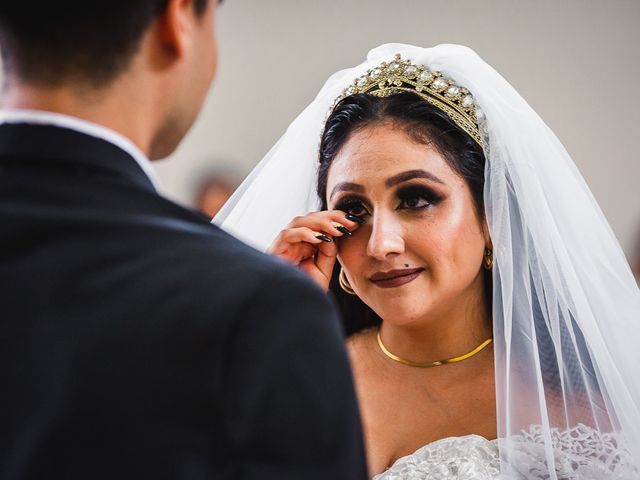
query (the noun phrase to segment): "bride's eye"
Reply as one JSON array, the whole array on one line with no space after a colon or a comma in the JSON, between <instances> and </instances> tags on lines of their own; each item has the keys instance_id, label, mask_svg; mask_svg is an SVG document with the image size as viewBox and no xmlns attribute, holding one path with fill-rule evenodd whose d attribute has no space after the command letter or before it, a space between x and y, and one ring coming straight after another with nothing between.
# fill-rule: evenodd
<instances>
[{"instance_id":1,"label":"bride's eye","mask_svg":"<svg viewBox=\"0 0 640 480\"><path fill-rule=\"evenodd\" d=\"M424 208L430 205L430 201L423 197L416 196L414 197L409 197L402 200L401 204L401 208L417 209Z\"/></svg>"},{"instance_id":2,"label":"bride's eye","mask_svg":"<svg viewBox=\"0 0 640 480\"><path fill-rule=\"evenodd\" d=\"M408 187L400 190L397 195L400 201L397 209L418 210L426 208L437 202L439 198L435 193L427 189L421 187L417 187Z\"/></svg>"},{"instance_id":3,"label":"bride's eye","mask_svg":"<svg viewBox=\"0 0 640 480\"><path fill-rule=\"evenodd\" d=\"M337 203L335 208L344 212L361 217L370 214L369 210L360 199L352 198L346 198Z\"/></svg>"}]
</instances>

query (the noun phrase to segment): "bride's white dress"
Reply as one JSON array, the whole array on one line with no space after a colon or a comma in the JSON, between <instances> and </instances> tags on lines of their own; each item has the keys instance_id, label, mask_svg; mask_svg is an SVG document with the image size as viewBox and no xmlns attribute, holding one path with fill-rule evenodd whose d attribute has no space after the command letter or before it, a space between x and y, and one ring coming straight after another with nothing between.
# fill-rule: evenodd
<instances>
[{"instance_id":1,"label":"bride's white dress","mask_svg":"<svg viewBox=\"0 0 640 480\"><path fill-rule=\"evenodd\" d=\"M518 455L508 464L516 465L518 470L500 477L500 444L504 440L489 440L477 435L445 438L431 443L421 448L414 453L398 460L385 472L375 476L374 480L539 480L549 479L544 437L546 431L539 426L533 426L521 435L509 439L517 447L511 450L511 455ZM635 480L640 479L640 472L632 466L628 453L622 448L615 434L602 433L584 425L580 424L569 430L551 430L553 456L558 480L595 480L606 479Z\"/></svg>"}]
</instances>

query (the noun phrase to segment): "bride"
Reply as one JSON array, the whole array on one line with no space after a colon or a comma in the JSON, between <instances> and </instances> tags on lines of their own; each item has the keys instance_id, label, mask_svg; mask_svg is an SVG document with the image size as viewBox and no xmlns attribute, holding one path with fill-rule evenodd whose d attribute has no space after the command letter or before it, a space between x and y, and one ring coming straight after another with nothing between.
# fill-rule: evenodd
<instances>
[{"instance_id":1,"label":"bride","mask_svg":"<svg viewBox=\"0 0 640 480\"><path fill-rule=\"evenodd\" d=\"M296 264L335 297L342 311L364 425L370 470L379 479L640 479L640 347L640 293L612 232L567 152L534 111L499 74L467 48L447 44L428 49L390 43L372 50L364 64L333 74L312 104L293 123L219 214L215 221L239 238ZM536 72L553 95L552 73Z\"/></svg>"}]
</instances>

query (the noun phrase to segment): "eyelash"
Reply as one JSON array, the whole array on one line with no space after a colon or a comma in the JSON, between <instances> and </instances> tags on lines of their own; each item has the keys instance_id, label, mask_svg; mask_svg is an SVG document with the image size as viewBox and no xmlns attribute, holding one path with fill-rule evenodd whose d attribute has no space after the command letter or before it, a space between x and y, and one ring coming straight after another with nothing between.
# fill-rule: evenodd
<instances>
[{"instance_id":1,"label":"eyelash","mask_svg":"<svg viewBox=\"0 0 640 480\"><path fill-rule=\"evenodd\" d=\"M397 196L400 201L397 210L419 211L430 207L436 204L441 200L441 196L427 188L419 186L408 186L398 190ZM371 211L366 205L363 200L357 197L346 197L339 201L335 208L358 216L370 215ZM427 203L423 205L411 206L406 203L413 199L423 200Z\"/></svg>"},{"instance_id":2,"label":"eyelash","mask_svg":"<svg viewBox=\"0 0 640 480\"><path fill-rule=\"evenodd\" d=\"M335 208L354 215L362 217L366 215L370 214L370 210L366 207L362 199L355 197L347 197L338 202ZM360 209L364 211L364 213L356 210Z\"/></svg>"},{"instance_id":3,"label":"eyelash","mask_svg":"<svg viewBox=\"0 0 640 480\"><path fill-rule=\"evenodd\" d=\"M422 210L438 203L441 199L441 197L431 190L420 186L409 186L398 190L397 195L401 202L397 209L418 210ZM413 206L407 205L407 202L414 199L423 200L427 203L423 205Z\"/></svg>"}]
</instances>

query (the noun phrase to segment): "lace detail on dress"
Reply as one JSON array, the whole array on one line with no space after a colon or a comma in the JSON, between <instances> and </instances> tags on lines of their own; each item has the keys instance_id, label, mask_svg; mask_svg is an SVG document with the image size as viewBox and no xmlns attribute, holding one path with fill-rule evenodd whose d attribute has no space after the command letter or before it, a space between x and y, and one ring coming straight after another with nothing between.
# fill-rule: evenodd
<instances>
[{"instance_id":1,"label":"lace detail on dress","mask_svg":"<svg viewBox=\"0 0 640 480\"><path fill-rule=\"evenodd\" d=\"M579 424L575 427L567 430L552 429L550 433L553 459L557 476L561 480L601 480L610 479L639 480L640 471L634 466L631 456L621 444L619 436L614 433L601 432L583 424ZM549 478L546 456L545 434L542 426L536 425L508 440L500 440L501 448L505 454L505 458L516 471L511 474L514 478L541 479Z\"/></svg>"},{"instance_id":2,"label":"lace detail on dress","mask_svg":"<svg viewBox=\"0 0 640 480\"><path fill-rule=\"evenodd\" d=\"M498 478L500 464L497 443L476 435L467 435L469 436L447 438L436 441L421 448L413 454L399 459L385 472L375 477L374 480L452 480L456 479L491 480Z\"/></svg>"},{"instance_id":3,"label":"lace detail on dress","mask_svg":"<svg viewBox=\"0 0 640 480\"><path fill-rule=\"evenodd\" d=\"M547 454L552 456L558 480L640 480L640 472L616 434L601 432L579 423L575 428L565 430L553 429L547 433L551 440L549 445L543 428L539 425L533 426L510 438L491 441L476 435L446 438L426 445L411 455L399 459L385 472L376 476L375 480L549 480ZM511 468L501 476L500 471L500 455L501 451Z\"/></svg>"}]
</instances>

